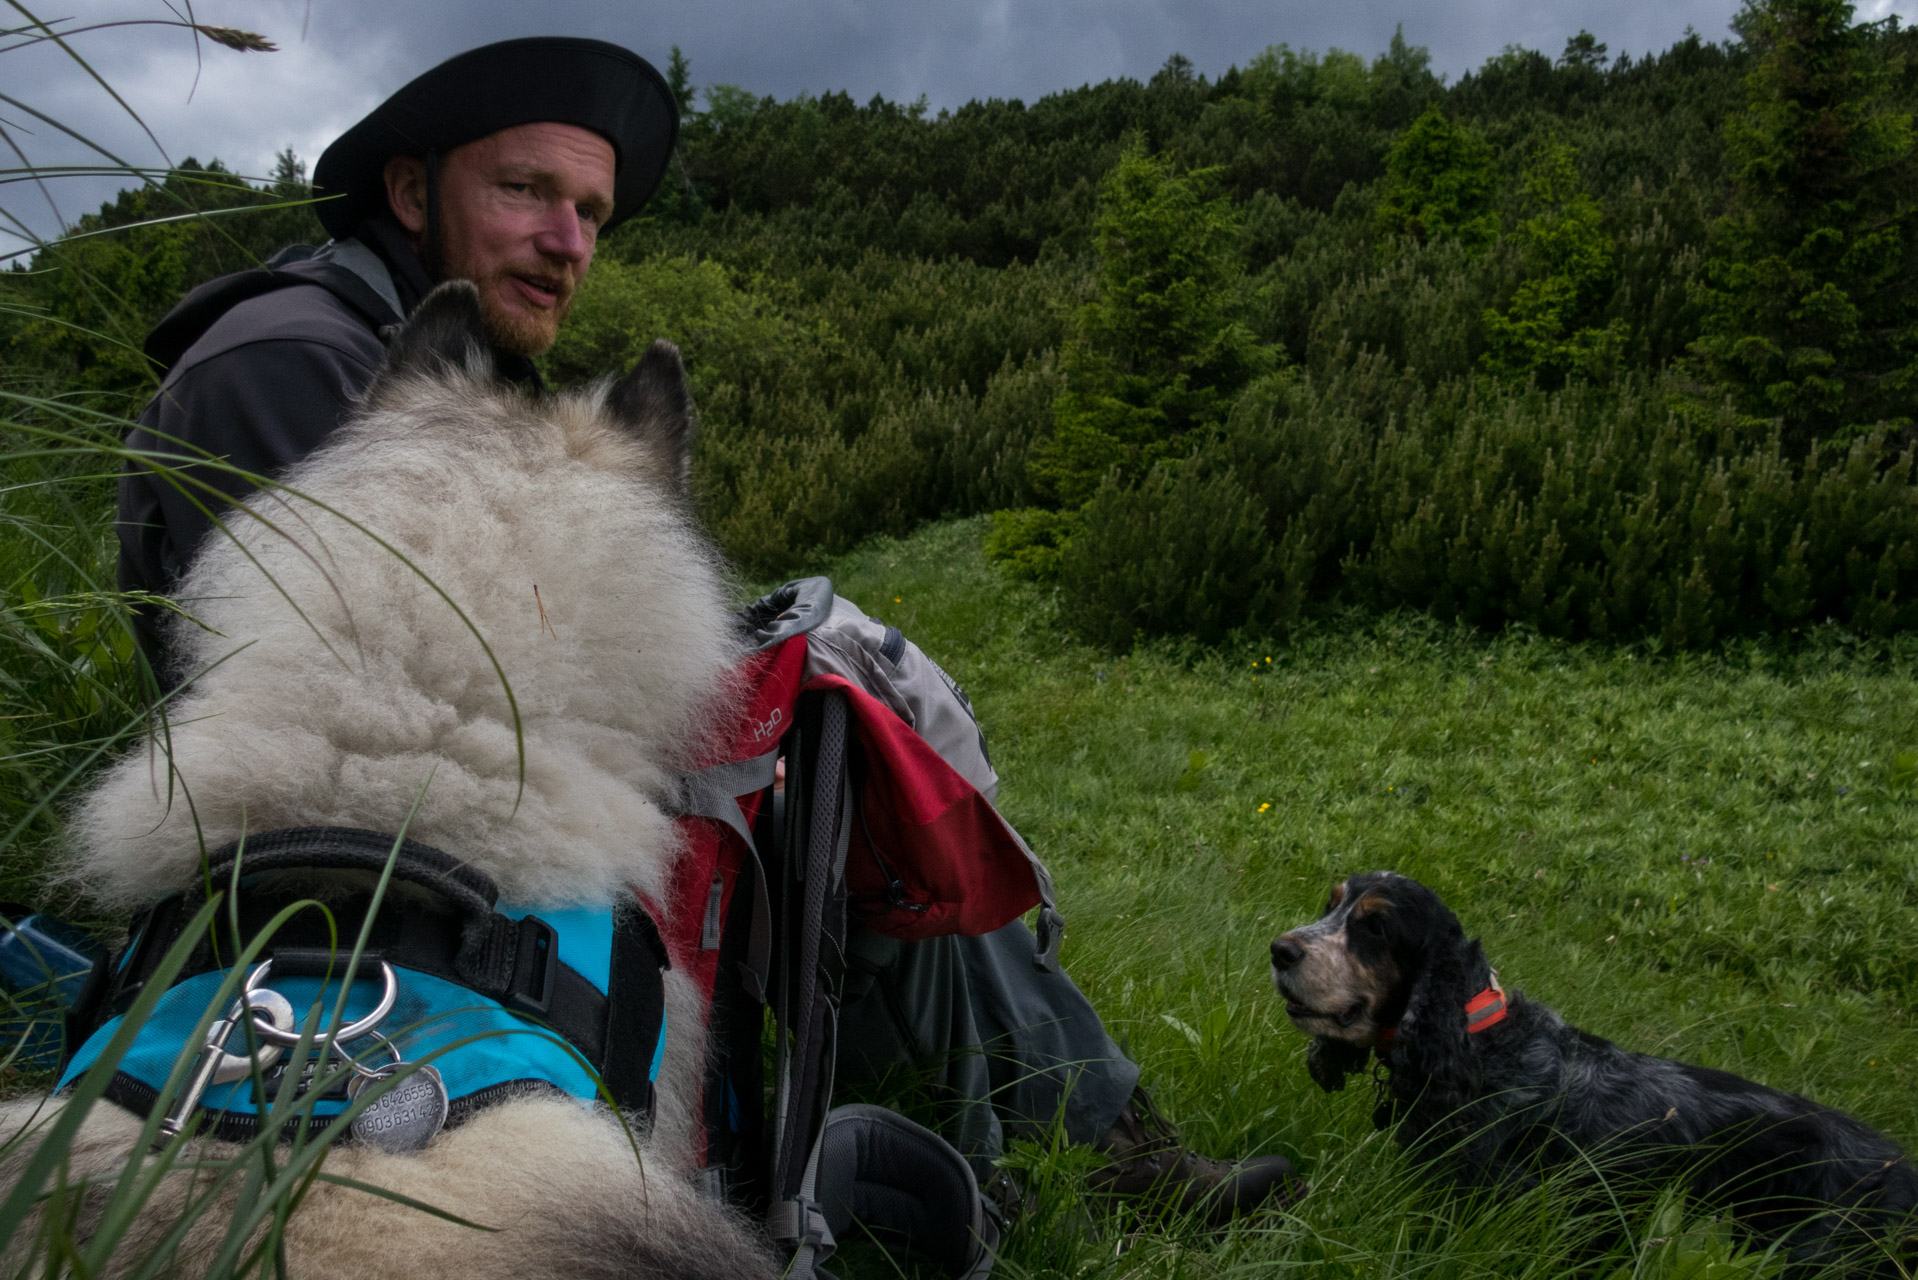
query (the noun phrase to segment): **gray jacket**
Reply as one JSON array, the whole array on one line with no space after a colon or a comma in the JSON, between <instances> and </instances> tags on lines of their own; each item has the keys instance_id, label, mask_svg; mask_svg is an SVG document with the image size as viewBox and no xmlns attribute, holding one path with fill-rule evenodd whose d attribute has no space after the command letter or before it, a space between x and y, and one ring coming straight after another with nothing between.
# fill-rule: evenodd
<instances>
[{"instance_id":1,"label":"gray jacket","mask_svg":"<svg viewBox=\"0 0 1918 1280\"><path fill-rule=\"evenodd\" d=\"M129 460L120 479L117 532L120 541L119 588L168 595L220 514L253 492L256 477L274 478L315 449L349 416L383 362L385 342L432 285L396 228L375 223L363 228L366 239L331 242L316 251L292 250L275 258L269 269L213 281L190 294L148 340L148 353L171 367L125 443L132 450L172 456L165 463L182 474L168 474L138 459ZM164 681L185 674L169 671L152 612L136 610L143 647ZM501 373L514 380L538 382L530 360L502 356Z\"/></svg>"}]
</instances>

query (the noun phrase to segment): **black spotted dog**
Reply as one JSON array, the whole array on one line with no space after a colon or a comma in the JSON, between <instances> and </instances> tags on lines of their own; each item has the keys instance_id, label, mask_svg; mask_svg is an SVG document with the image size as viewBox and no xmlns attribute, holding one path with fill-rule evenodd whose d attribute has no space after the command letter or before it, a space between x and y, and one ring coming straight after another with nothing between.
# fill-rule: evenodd
<instances>
[{"instance_id":1,"label":"black spotted dog","mask_svg":"<svg viewBox=\"0 0 1918 1280\"><path fill-rule=\"evenodd\" d=\"M1758 1240L1780 1242L1795 1264L1841 1263L1846 1274L1905 1275L1891 1255L1909 1256L1918 1178L1897 1144L1844 1112L1713 1069L1635 1053L1571 1026L1549 1008L1502 988L1478 941L1467 939L1457 917L1425 885L1390 872L1374 872L1335 885L1321 917L1281 936L1270 946L1274 979L1292 1024L1314 1039L1306 1058L1312 1078L1327 1091L1339 1090L1376 1055L1382 1070L1376 1125L1398 1124L1399 1143L1461 1185L1528 1186L1544 1168L1579 1162L1656 1186L1681 1180L1694 1195L1727 1208Z\"/></svg>"}]
</instances>

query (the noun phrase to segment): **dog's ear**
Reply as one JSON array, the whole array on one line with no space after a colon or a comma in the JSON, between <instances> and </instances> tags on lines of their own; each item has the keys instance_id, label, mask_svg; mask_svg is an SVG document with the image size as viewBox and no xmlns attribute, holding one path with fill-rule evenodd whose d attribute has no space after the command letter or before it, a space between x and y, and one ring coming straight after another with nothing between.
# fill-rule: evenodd
<instances>
[{"instance_id":1,"label":"dog's ear","mask_svg":"<svg viewBox=\"0 0 1918 1280\"><path fill-rule=\"evenodd\" d=\"M1327 1093L1345 1089L1347 1077L1364 1069L1372 1052L1368 1047L1355 1045L1325 1037L1314 1037L1307 1051L1306 1064L1312 1079Z\"/></svg>"},{"instance_id":2,"label":"dog's ear","mask_svg":"<svg viewBox=\"0 0 1918 1280\"><path fill-rule=\"evenodd\" d=\"M1469 1047L1465 1006L1475 992L1469 989L1473 970L1483 968L1483 958L1476 943L1468 943L1458 922L1447 911L1428 941L1422 970L1417 978L1400 1021L1391 1055L1396 1091L1423 1091L1430 1102L1450 1110L1463 1103L1473 1088L1476 1071Z\"/></svg>"},{"instance_id":3,"label":"dog's ear","mask_svg":"<svg viewBox=\"0 0 1918 1280\"><path fill-rule=\"evenodd\" d=\"M657 339L632 370L609 390L608 406L615 418L655 455L656 474L682 496L690 491L691 448L694 426L692 400L679 350L673 343Z\"/></svg>"},{"instance_id":4,"label":"dog's ear","mask_svg":"<svg viewBox=\"0 0 1918 1280\"><path fill-rule=\"evenodd\" d=\"M484 324L477 288L469 281L455 280L438 286L421 303L390 345L384 364L368 394L373 400L393 380L417 376L442 377L452 374L491 379L497 376Z\"/></svg>"}]
</instances>

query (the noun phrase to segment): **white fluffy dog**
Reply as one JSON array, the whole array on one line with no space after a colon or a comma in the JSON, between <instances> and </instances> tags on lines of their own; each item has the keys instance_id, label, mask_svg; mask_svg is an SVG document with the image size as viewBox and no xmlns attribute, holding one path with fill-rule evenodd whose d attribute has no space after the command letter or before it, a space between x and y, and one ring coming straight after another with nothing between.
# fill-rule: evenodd
<instances>
[{"instance_id":1,"label":"white fluffy dog","mask_svg":"<svg viewBox=\"0 0 1918 1280\"><path fill-rule=\"evenodd\" d=\"M179 593L201 625L174 623L170 638L184 670L207 669L174 705L163 751L141 746L106 772L75 814L73 876L101 904L133 910L190 884L207 849L274 828L332 825L410 834L483 870L511 902L559 907L609 904L637 889L663 904L677 846L664 803L703 727L724 712L726 677L741 653L719 560L693 523L686 490L691 408L677 351L662 342L620 383L580 395L535 398L495 378L470 285L447 285L427 300L398 341L358 416L283 480L289 491L258 494L207 541ZM307 1277L757 1276L775 1273L769 1254L737 1220L694 1192L684 1175L703 1045L703 1017L689 986L667 973L668 1049L642 1160L614 1120L561 1097L524 1097L490 1107L408 1155L342 1143L328 1154L325 1172L393 1189L495 1230L481 1233L338 1185L315 1184L285 1230L290 1274ZM112 1179L137 1145L138 1118L103 1102L83 1125L65 1177ZM187 1187L159 1193L121 1255L142 1257L169 1227ZM179 1254L187 1272L204 1265L226 1224L205 1220ZM475 633L484 637L513 691L524 736L524 780L508 694ZM92 1231L99 1210L92 1195L82 1201L78 1235ZM11 1186L32 1136L3 1173ZM363 523L386 547L321 507ZM28 1114L14 1103L8 1133Z\"/></svg>"}]
</instances>

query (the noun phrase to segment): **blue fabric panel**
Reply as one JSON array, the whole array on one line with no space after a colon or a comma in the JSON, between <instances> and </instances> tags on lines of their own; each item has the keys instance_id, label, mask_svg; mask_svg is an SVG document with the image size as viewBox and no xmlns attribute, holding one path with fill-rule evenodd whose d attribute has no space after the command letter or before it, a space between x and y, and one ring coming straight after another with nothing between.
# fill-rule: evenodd
<instances>
[{"instance_id":1,"label":"blue fabric panel","mask_svg":"<svg viewBox=\"0 0 1918 1280\"><path fill-rule=\"evenodd\" d=\"M592 1099L598 1094L591 1074L554 1035L529 1025L493 1002L463 987L423 974L400 968L397 1004L377 1029L395 1043L408 1061L420 1061L441 1047L476 1034L486 1037L432 1059L454 1100L493 1085L528 1079L546 1080L575 1098ZM188 979L166 992L119 1069L157 1089L163 1085L185 1041L225 977L221 972L210 972ZM319 1018L329 1019L338 984L329 984L323 994L318 978L268 979L268 985L288 998L300 1018L324 995ZM202 1104L211 1109L250 1113L255 1110L250 1079L208 1089ZM63 1089L94 1062L119 1026L117 1017L98 1030L75 1055L57 1086ZM376 980L354 982L346 1005L345 1020L354 1021L376 1005L381 986ZM369 1066L391 1061L392 1057L369 1036L345 1046ZM348 1104L342 1099L318 1101L314 1108L320 1116L336 1114ZM237 1031L228 1041L229 1051L243 1051L244 1039ZM599 970L602 983L608 966L603 951ZM568 932L561 933L563 959Z\"/></svg>"},{"instance_id":2,"label":"blue fabric panel","mask_svg":"<svg viewBox=\"0 0 1918 1280\"><path fill-rule=\"evenodd\" d=\"M614 928L612 911L605 907L591 907L560 909L515 906L502 903L497 906L499 913L516 920L529 914L538 916L557 931L560 960L578 972L603 993L609 989Z\"/></svg>"}]
</instances>

